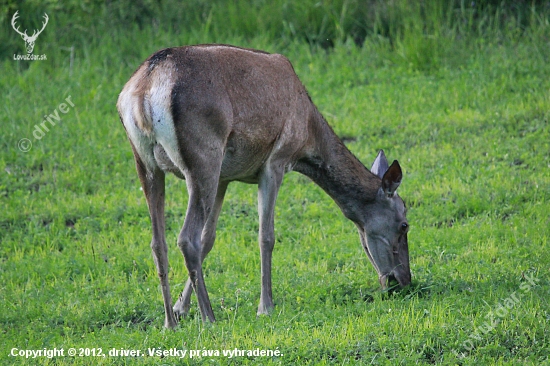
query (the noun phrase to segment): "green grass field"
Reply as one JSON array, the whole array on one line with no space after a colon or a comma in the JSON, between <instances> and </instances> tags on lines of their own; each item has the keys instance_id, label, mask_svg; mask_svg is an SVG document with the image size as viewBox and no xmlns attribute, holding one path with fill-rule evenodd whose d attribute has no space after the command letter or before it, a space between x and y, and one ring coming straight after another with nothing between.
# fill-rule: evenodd
<instances>
[{"instance_id":1,"label":"green grass field","mask_svg":"<svg viewBox=\"0 0 550 366\"><path fill-rule=\"evenodd\" d=\"M142 364L239 364L286 365L361 364L530 365L550 364L550 228L550 28L548 13L534 14L527 28L513 19L465 34L457 28L428 34L414 26L391 42L382 36L367 37L361 46L343 34L330 49L296 38L226 32L205 25L192 33L146 27L116 28L87 37L85 28L73 36L75 43L57 41L54 34L62 32L52 14L49 27L37 40L35 54L48 54L45 61L14 61L12 53L23 53L23 42L4 18L6 34L18 48L0 60L0 89L3 103L0 112L0 306L0 363L33 365ZM194 296L191 313L174 331L162 329L164 314L156 270L149 246L151 235L148 211L135 169L131 150L114 106L119 92L138 65L151 53L165 47L205 42L229 43L286 54L319 109L355 155L369 167L381 147L404 168L404 179L399 191L408 206L410 258L414 284L398 293L381 292L375 271L361 247L355 226L345 219L334 202L319 188L298 172L286 175L276 206L276 241L273 263L275 313L268 317L255 317L260 291L260 260L257 238L256 186L234 183L229 188L219 223L216 243L205 263L205 276L217 322L203 325ZM167 177L167 228L172 296L177 299L188 274L175 240L184 220L187 197L185 182ZM35 358L13 357L14 351L64 348L65 356ZM278 357L234 353L231 359L223 350L277 350ZM149 356L150 350L187 350L186 358ZM109 355L112 350L141 350L141 357ZM85 356L101 350L106 357ZM71 347L78 351L75 357L66 355Z\"/></svg>"}]
</instances>

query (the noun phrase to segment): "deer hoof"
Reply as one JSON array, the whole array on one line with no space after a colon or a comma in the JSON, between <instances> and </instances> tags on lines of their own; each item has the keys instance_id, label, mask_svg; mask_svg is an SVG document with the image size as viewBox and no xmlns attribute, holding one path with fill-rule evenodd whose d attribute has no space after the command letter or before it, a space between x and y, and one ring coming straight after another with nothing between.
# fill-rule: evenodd
<instances>
[{"instance_id":1,"label":"deer hoof","mask_svg":"<svg viewBox=\"0 0 550 366\"><path fill-rule=\"evenodd\" d=\"M172 315L173 316L168 316L165 318L164 327L168 329L174 329L177 325L177 320L176 316Z\"/></svg>"},{"instance_id":2,"label":"deer hoof","mask_svg":"<svg viewBox=\"0 0 550 366\"><path fill-rule=\"evenodd\" d=\"M258 317L264 315L269 315L273 312L274 308L274 305L272 304L269 305L261 304L261 302L258 308L257 315Z\"/></svg>"}]
</instances>

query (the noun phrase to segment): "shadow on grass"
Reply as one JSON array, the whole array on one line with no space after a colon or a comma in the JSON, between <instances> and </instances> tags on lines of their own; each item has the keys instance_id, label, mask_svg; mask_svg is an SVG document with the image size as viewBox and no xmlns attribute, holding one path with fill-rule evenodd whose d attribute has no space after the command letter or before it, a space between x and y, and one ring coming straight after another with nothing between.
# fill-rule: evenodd
<instances>
[{"instance_id":1,"label":"shadow on grass","mask_svg":"<svg viewBox=\"0 0 550 366\"><path fill-rule=\"evenodd\" d=\"M469 292L472 292L476 285L466 281L458 280L452 280L448 282L418 281L414 281L409 285L402 288L398 285L391 286L384 290L381 290L381 300L397 299L395 298L406 300L416 298L418 299L431 297L432 295L439 296L445 294Z\"/></svg>"}]
</instances>

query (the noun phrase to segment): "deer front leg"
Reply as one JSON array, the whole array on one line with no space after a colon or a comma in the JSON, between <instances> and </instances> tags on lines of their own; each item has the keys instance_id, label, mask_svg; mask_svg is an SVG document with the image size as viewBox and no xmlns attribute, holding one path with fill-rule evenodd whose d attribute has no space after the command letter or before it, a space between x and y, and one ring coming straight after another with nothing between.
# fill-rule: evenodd
<instances>
[{"instance_id":1,"label":"deer front leg","mask_svg":"<svg viewBox=\"0 0 550 366\"><path fill-rule=\"evenodd\" d=\"M154 172L150 173L145 168L143 163L134 150L137 170L148 205L152 227L152 235L151 247L154 260L160 281L164 304L165 312L165 327L170 328L174 328L177 323L171 305L171 299L170 288L168 280L168 264L167 247L165 237L165 222L164 211L165 189L165 174L158 167Z\"/></svg>"},{"instance_id":2,"label":"deer front leg","mask_svg":"<svg viewBox=\"0 0 550 366\"><path fill-rule=\"evenodd\" d=\"M282 181L283 171L267 166L260 177L258 196L258 202L260 223L259 236L259 242L261 258L261 292L257 315L268 314L273 310L274 306L272 296L271 265L272 263L272 253L275 241L274 232L274 209L278 191Z\"/></svg>"},{"instance_id":3,"label":"deer front leg","mask_svg":"<svg viewBox=\"0 0 550 366\"><path fill-rule=\"evenodd\" d=\"M201 239L202 243L202 253L201 264L212 248L215 241L216 233L216 228L219 216L228 184L227 182L221 182L218 186L216 197L213 208L210 213L203 230ZM185 287L173 308L176 317L179 318L187 315L190 309L190 300L193 289L191 279L188 279L186 283Z\"/></svg>"}]
</instances>

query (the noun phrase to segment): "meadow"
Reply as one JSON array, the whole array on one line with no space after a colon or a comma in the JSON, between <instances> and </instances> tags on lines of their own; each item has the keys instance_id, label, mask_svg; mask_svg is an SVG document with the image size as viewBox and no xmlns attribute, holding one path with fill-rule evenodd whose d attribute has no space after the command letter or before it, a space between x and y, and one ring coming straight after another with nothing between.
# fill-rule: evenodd
<instances>
[{"instance_id":1,"label":"meadow","mask_svg":"<svg viewBox=\"0 0 550 366\"><path fill-rule=\"evenodd\" d=\"M466 9L463 2L451 2L454 7L407 9L404 1L395 1L401 8L368 15L369 26L351 20L361 8L358 1L307 2L299 9L279 0L270 8L236 1L224 8L221 1L194 17L179 12L190 24L164 26L152 15L137 23L140 14L109 12L109 8L75 26L76 6L64 12L51 1L50 23L36 42L35 54L47 54L47 61L16 61L12 54L24 52L23 42L9 24L15 4L1 15L3 29L0 66L0 147L0 363L30 365L134 365L217 364L308 365L341 364L405 365L415 364L484 365L550 364L550 209L550 8L540 7ZM219 222L216 243L203 268L217 323L203 324L193 295L191 313L174 331L163 329L164 314L158 278L149 246L151 238L150 220L128 141L115 109L118 93L140 63L153 52L166 47L209 42L232 44L287 55L316 105L350 150L369 168L380 148L404 167L404 177L399 192L407 204L412 285L398 292L381 292L376 273L362 249L355 226L343 216L334 202L307 178L296 173L286 174L276 206L273 276L275 311L271 316L255 317L260 293L260 260L258 244L257 187L240 183L230 184ZM184 219L187 200L186 183L170 175L167 179L166 225L172 295L176 300L188 276L176 239ZM16 356L20 350L56 349L64 349L64 356L31 358ZM183 359L157 351L173 349L187 352ZM29 14L40 24L43 8ZM124 350L140 350L140 356L122 354ZM78 355L67 356L71 347ZM109 24L110 16L121 21Z\"/></svg>"}]
</instances>

